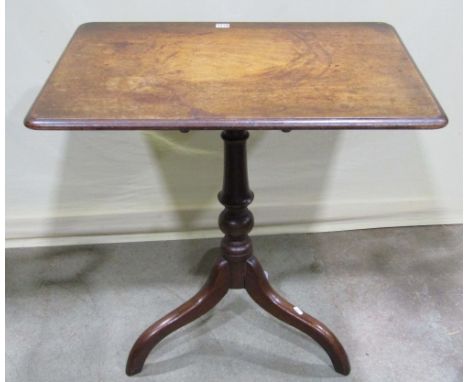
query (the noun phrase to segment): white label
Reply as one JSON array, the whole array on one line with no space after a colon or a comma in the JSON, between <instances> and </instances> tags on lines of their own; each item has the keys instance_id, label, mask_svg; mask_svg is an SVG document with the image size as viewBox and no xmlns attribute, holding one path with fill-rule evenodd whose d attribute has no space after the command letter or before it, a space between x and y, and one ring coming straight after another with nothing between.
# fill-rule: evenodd
<instances>
[{"instance_id":1,"label":"white label","mask_svg":"<svg viewBox=\"0 0 468 382\"><path fill-rule=\"evenodd\" d=\"M299 315L303 315L303 312L299 307L295 306L293 308L295 312L299 314Z\"/></svg>"},{"instance_id":2,"label":"white label","mask_svg":"<svg viewBox=\"0 0 468 382\"><path fill-rule=\"evenodd\" d=\"M228 23L216 23L215 26L217 28L226 29L230 28L230 24Z\"/></svg>"}]
</instances>

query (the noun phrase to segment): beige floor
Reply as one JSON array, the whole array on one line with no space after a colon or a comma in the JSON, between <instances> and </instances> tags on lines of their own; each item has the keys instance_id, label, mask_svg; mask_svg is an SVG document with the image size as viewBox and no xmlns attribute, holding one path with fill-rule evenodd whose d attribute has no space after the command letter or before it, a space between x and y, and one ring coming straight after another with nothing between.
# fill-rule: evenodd
<instances>
[{"instance_id":1,"label":"beige floor","mask_svg":"<svg viewBox=\"0 0 468 382\"><path fill-rule=\"evenodd\" d=\"M385 382L462 381L462 226L432 226L424 227L381 229L332 233L254 237L256 254L269 274L271 283L289 300L323 321L337 334L348 352L352 366L351 376L343 377L335 374L325 353L305 335L281 323L258 308L243 291L231 291L214 310L194 323L166 338L152 353L143 372L134 381L372 381ZM124 373L127 353L136 337L147 325L191 296L203 282L216 253L217 240L180 241L67 247L11 249L6 253L6 375L9 382L131 381Z\"/></svg>"}]
</instances>

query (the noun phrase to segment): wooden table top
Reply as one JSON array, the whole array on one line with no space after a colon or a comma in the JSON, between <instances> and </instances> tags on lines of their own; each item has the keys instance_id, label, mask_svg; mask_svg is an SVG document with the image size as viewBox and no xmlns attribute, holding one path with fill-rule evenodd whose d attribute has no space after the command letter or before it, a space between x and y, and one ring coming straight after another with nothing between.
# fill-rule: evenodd
<instances>
[{"instance_id":1,"label":"wooden table top","mask_svg":"<svg viewBox=\"0 0 468 382\"><path fill-rule=\"evenodd\" d=\"M447 118L393 28L385 23L88 23L79 27L25 119L26 126L36 129L85 130L107 129L111 130L178 129L325 129L438 128L447 124Z\"/></svg>"}]
</instances>

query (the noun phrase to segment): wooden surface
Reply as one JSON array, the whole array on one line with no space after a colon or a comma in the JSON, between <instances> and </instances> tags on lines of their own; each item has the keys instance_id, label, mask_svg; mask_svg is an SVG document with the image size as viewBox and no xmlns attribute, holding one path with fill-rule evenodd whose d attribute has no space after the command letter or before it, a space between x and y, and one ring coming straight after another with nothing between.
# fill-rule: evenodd
<instances>
[{"instance_id":1,"label":"wooden surface","mask_svg":"<svg viewBox=\"0 0 468 382\"><path fill-rule=\"evenodd\" d=\"M219 28L216 23L91 23L80 26L25 119L26 126L37 129L215 129L238 128L246 129L389 128L438 128L448 123L445 115L392 27L382 23L230 23L228 28Z\"/></svg>"}]
</instances>

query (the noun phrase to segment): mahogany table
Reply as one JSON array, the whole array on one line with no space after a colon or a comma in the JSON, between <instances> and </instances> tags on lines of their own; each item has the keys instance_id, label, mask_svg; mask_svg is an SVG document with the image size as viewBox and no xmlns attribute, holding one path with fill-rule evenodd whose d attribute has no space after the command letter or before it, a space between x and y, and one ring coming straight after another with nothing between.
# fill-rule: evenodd
<instances>
[{"instance_id":1,"label":"mahogany table","mask_svg":"<svg viewBox=\"0 0 468 382\"><path fill-rule=\"evenodd\" d=\"M345 375L350 372L350 365L344 349L333 333L323 324L283 298L271 287L259 261L254 257L249 234L255 221L247 206L254 200L247 178L246 148L247 130L338 129L421 129L440 128L447 124L446 117L395 31L390 25L382 23L88 23L79 27L25 119L25 126L40 130L201 130L212 129L223 130L221 136L224 141L224 182L218 198L225 208L219 218L219 226L224 235L221 244L222 254L216 261L205 286L189 300L150 326L136 341L129 355L126 370L128 376L140 372L147 356L155 345L170 333L198 318L216 305L231 288L244 288L257 304L274 316L310 336L321 345L328 354L336 371Z\"/></svg>"}]
</instances>

